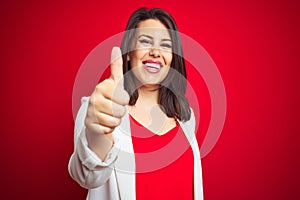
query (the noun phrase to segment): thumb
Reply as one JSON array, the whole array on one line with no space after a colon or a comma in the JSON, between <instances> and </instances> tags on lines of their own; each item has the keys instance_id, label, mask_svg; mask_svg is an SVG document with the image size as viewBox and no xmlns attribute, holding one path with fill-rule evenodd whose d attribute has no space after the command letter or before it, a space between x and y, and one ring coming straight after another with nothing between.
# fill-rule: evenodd
<instances>
[{"instance_id":1,"label":"thumb","mask_svg":"<svg viewBox=\"0 0 300 200\"><path fill-rule=\"evenodd\" d=\"M123 64L121 51L119 47L113 47L111 54L111 67L110 65L111 71L111 77L117 84L120 81L122 81L121 85L122 84L123 86Z\"/></svg>"}]
</instances>

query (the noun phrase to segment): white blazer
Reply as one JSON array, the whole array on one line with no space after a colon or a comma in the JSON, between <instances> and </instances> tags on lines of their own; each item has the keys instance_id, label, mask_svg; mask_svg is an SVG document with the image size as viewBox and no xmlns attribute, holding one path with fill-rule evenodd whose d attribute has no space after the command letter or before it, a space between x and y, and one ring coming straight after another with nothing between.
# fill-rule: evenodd
<instances>
[{"instance_id":1,"label":"white blazer","mask_svg":"<svg viewBox=\"0 0 300 200\"><path fill-rule=\"evenodd\" d=\"M71 177L83 187L89 189L87 200L136 200L135 181L135 159L130 130L130 121L128 111L124 116L120 125L114 130L113 135L115 142L112 148L107 155L106 159L103 161L88 147L87 138L86 140L84 120L86 116L89 98L90 97L82 97L82 104L78 112L75 123L74 136L74 152L71 157L69 162L68 169ZM192 110L191 119L185 123L178 121L190 144L194 155L194 200L203 200L203 194L202 173L200 155L199 149L195 135L195 118Z\"/></svg>"}]
</instances>

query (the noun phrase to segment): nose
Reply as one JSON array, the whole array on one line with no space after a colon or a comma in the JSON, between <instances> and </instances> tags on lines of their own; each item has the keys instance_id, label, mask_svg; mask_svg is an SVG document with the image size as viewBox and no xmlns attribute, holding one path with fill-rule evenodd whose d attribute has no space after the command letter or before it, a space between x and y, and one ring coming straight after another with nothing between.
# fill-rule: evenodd
<instances>
[{"instance_id":1,"label":"nose","mask_svg":"<svg viewBox=\"0 0 300 200\"><path fill-rule=\"evenodd\" d=\"M161 55L160 49L158 48L153 48L155 47L151 48L149 54L154 57L160 57Z\"/></svg>"}]
</instances>

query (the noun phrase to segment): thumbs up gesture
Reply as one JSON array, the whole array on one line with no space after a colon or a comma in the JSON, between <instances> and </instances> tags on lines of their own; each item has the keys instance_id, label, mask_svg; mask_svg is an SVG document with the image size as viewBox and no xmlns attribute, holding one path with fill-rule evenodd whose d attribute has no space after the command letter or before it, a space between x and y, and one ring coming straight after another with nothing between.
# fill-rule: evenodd
<instances>
[{"instance_id":1,"label":"thumbs up gesture","mask_svg":"<svg viewBox=\"0 0 300 200\"><path fill-rule=\"evenodd\" d=\"M110 78L106 79L97 85L95 89L90 98L88 107L87 114L85 121L86 129L86 134L89 145L100 157L105 157L105 147L109 148L109 146L111 147L113 142L112 131L121 123L121 119L124 115L126 111L125 107L129 101L129 97L128 93L124 90L123 79L123 64L121 51L119 47L113 47L111 55L111 74ZM110 142L110 145L107 140L103 145L104 140L108 138ZM102 149L98 149L102 147Z\"/></svg>"}]
</instances>

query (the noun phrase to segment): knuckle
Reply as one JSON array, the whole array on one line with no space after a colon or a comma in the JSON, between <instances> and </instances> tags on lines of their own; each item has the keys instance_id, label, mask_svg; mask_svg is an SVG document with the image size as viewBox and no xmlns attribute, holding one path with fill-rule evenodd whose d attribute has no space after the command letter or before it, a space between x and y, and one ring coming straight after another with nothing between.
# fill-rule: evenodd
<instances>
[{"instance_id":1,"label":"knuckle","mask_svg":"<svg viewBox=\"0 0 300 200\"><path fill-rule=\"evenodd\" d=\"M130 97L129 96L128 94L124 89L121 94L122 96L122 101L123 105L127 105L129 102Z\"/></svg>"},{"instance_id":2,"label":"knuckle","mask_svg":"<svg viewBox=\"0 0 300 200\"><path fill-rule=\"evenodd\" d=\"M113 111L113 116L117 117L121 117L124 116L126 110L125 107L117 104L114 104L112 111Z\"/></svg>"},{"instance_id":3,"label":"knuckle","mask_svg":"<svg viewBox=\"0 0 300 200\"><path fill-rule=\"evenodd\" d=\"M119 118L115 118L115 116L112 120L112 123L115 128L117 126L120 125L121 120Z\"/></svg>"},{"instance_id":4,"label":"knuckle","mask_svg":"<svg viewBox=\"0 0 300 200\"><path fill-rule=\"evenodd\" d=\"M115 88L113 80L109 79L105 79L105 80L98 84L95 88L95 89L94 93L98 95L103 96L110 98L111 98L112 94L112 92L113 92Z\"/></svg>"},{"instance_id":5,"label":"knuckle","mask_svg":"<svg viewBox=\"0 0 300 200\"><path fill-rule=\"evenodd\" d=\"M126 110L125 106L122 106L120 110L120 113L121 117L125 115L126 111Z\"/></svg>"},{"instance_id":6,"label":"knuckle","mask_svg":"<svg viewBox=\"0 0 300 200\"><path fill-rule=\"evenodd\" d=\"M121 106L119 109L118 114L119 112L119 117L123 117L125 115L126 111L126 110L125 106Z\"/></svg>"},{"instance_id":7,"label":"knuckle","mask_svg":"<svg viewBox=\"0 0 300 200\"><path fill-rule=\"evenodd\" d=\"M109 79L106 79L104 80L97 85L96 84L95 90L96 92L100 92L100 93L106 88L110 85L110 83Z\"/></svg>"},{"instance_id":8,"label":"knuckle","mask_svg":"<svg viewBox=\"0 0 300 200\"><path fill-rule=\"evenodd\" d=\"M103 87L102 88L103 83L102 82L98 84L95 88L95 92L101 92L101 91Z\"/></svg>"},{"instance_id":9,"label":"knuckle","mask_svg":"<svg viewBox=\"0 0 300 200\"><path fill-rule=\"evenodd\" d=\"M95 109L95 106L94 105L90 105L88 108L86 116L86 118L94 118L95 114L97 113Z\"/></svg>"},{"instance_id":10,"label":"knuckle","mask_svg":"<svg viewBox=\"0 0 300 200\"><path fill-rule=\"evenodd\" d=\"M114 128L120 124L120 120L121 119L117 118L110 116L106 116L106 115L101 113L97 113L96 116L97 119L97 123L108 128Z\"/></svg>"},{"instance_id":11,"label":"knuckle","mask_svg":"<svg viewBox=\"0 0 300 200\"><path fill-rule=\"evenodd\" d=\"M104 120L103 117L101 113L96 113L95 116L96 114L97 123L100 124L104 124L102 123L106 121Z\"/></svg>"},{"instance_id":12,"label":"knuckle","mask_svg":"<svg viewBox=\"0 0 300 200\"><path fill-rule=\"evenodd\" d=\"M95 104L97 108L97 110L101 111L103 109L100 109L106 107L105 102L105 101L104 97L100 96L97 98L97 103Z\"/></svg>"},{"instance_id":13,"label":"knuckle","mask_svg":"<svg viewBox=\"0 0 300 200\"><path fill-rule=\"evenodd\" d=\"M123 106L128 104L129 100L129 96L127 92L123 90L117 90L119 91L114 91L113 96L114 101L118 103Z\"/></svg>"},{"instance_id":14,"label":"knuckle","mask_svg":"<svg viewBox=\"0 0 300 200\"><path fill-rule=\"evenodd\" d=\"M130 99L130 98L129 94L125 91L124 92L124 99L126 104L128 104Z\"/></svg>"},{"instance_id":15,"label":"knuckle","mask_svg":"<svg viewBox=\"0 0 300 200\"><path fill-rule=\"evenodd\" d=\"M104 134L108 134L112 133L114 129L113 128L103 127L102 130L103 135Z\"/></svg>"},{"instance_id":16,"label":"knuckle","mask_svg":"<svg viewBox=\"0 0 300 200\"><path fill-rule=\"evenodd\" d=\"M99 95L97 96L92 96L94 97L89 99L91 99L90 102L88 110L88 112L94 112L92 113L99 112L103 111L103 107L104 109L106 105L105 104L105 100L103 96Z\"/></svg>"},{"instance_id":17,"label":"knuckle","mask_svg":"<svg viewBox=\"0 0 300 200\"><path fill-rule=\"evenodd\" d=\"M95 103L95 96L93 93L89 99L89 106L96 104Z\"/></svg>"}]
</instances>

